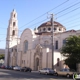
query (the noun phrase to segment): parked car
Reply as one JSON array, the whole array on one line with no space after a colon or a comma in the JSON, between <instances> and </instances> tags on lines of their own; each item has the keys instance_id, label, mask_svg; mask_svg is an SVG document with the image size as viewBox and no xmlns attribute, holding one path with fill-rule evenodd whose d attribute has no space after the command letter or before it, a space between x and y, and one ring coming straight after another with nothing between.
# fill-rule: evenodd
<instances>
[{"instance_id":1,"label":"parked car","mask_svg":"<svg viewBox=\"0 0 80 80\"><path fill-rule=\"evenodd\" d=\"M6 69L9 69L10 66L5 66Z\"/></svg>"},{"instance_id":2,"label":"parked car","mask_svg":"<svg viewBox=\"0 0 80 80\"><path fill-rule=\"evenodd\" d=\"M44 74L53 74L53 76L56 72L53 70L49 68L44 68L40 70L39 71L40 75L41 73Z\"/></svg>"},{"instance_id":3,"label":"parked car","mask_svg":"<svg viewBox=\"0 0 80 80\"><path fill-rule=\"evenodd\" d=\"M2 65L3 64L0 64L0 69Z\"/></svg>"},{"instance_id":4,"label":"parked car","mask_svg":"<svg viewBox=\"0 0 80 80\"><path fill-rule=\"evenodd\" d=\"M10 68L8 69L12 70L14 70L12 69L16 66L10 66Z\"/></svg>"},{"instance_id":5,"label":"parked car","mask_svg":"<svg viewBox=\"0 0 80 80\"><path fill-rule=\"evenodd\" d=\"M21 67L20 66L17 66L13 67L13 70L20 71Z\"/></svg>"},{"instance_id":6,"label":"parked car","mask_svg":"<svg viewBox=\"0 0 80 80\"><path fill-rule=\"evenodd\" d=\"M16 66L6 66L5 68L8 69L12 70L13 68L14 67Z\"/></svg>"},{"instance_id":7,"label":"parked car","mask_svg":"<svg viewBox=\"0 0 80 80\"><path fill-rule=\"evenodd\" d=\"M56 71L56 76L60 75L61 76L65 76L69 78L69 77L73 76L73 74L77 72L74 71L69 69L63 69L59 71Z\"/></svg>"},{"instance_id":8,"label":"parked car","mask_svg":"<svg viewBox=\"0 0 80 80\"><path fill-rule=\"evenodd\" d=\"M0 67L3 69L5 69L5 66L3 65Z\"/></svg>"},{"instance_id":9,"label":"parked car","mask_svg":"<svg viewBox=\"0 0 80 80\"><path fill-rule=\"evenodd\" d=\"M31 68L27 67L22 67L20 70L20 71L29 72L27 71L31 72L33 70Z\"/></svg>"}]
</instances>

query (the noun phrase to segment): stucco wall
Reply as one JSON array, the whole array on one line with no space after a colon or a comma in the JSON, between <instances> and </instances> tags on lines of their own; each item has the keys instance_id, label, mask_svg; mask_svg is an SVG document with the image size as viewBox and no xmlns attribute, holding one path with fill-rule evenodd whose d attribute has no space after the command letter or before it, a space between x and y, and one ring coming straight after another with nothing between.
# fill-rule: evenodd
<instances>
[{"instance_id":1,"label":"stucco wall","mask_svg":"<svg viewBox=\"0 0 80 80\"><path fill-rule=\"evenodd\" d=\"M32 49L32 40L33 40L32 36L33 38L32 33L30 29L26 29L26 31L25 29L21 36L21 40L20 44L21 48L20 48L22 52L23 50L23 44L26 39L28 42L28 49Z\"/></svg>"}]
</instances>

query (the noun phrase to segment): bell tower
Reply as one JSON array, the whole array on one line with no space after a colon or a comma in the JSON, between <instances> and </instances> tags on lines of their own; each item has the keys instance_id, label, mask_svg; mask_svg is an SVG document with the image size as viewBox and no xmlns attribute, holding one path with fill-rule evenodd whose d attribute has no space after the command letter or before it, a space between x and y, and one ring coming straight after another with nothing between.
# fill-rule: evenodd
<instances>
[{"instance_id":1,"label":"bell tower","mask_svg":"<svg viewBox=\"0 0 80 80\"><path fill-rule=\"evenodd\" d=\"M11 14L8 27L7 34L7 39L13 40L17 38L18 38L18 25L17 14L15 10L13 8L13 12L12 10Z\"/></svg>"},{"instance_id":2,"label":"bell tower","mask_svg":"<svg viewBox=\"0 0 80 80\"><path fill-rule=\"evenodd\" d=\"M7 30L6 44L5 55L5 65L9 65L10 61L10 55L12 50L10 49L13 49L14 46L17 46L18 38L18 22L17 17L17 13L13 8L13 11L11 13L9 23Z\"/></svg>"}]
</instances>

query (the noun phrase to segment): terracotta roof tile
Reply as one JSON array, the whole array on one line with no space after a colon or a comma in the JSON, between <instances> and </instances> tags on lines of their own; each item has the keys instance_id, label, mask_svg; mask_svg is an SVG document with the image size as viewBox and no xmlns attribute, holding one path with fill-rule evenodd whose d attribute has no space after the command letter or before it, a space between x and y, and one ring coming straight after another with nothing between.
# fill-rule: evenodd
<instances>
[{"instance_id":1,"label":"terracotta roof tile","mask_svg":"<svg viewBox=\"0 0 80 80\"><path fill-rule=\"evenodd\" d=\"M45 27L50 26L51 26L51 22L49 21L47 22L46 22L40 25L38 28L43 27L47 26ZM54 21L54 27L59 26L64 27L66 29L63 25L58 22ZM56 24L56 25L55 26L55 24Z\"/></svg>"}]
</instances>

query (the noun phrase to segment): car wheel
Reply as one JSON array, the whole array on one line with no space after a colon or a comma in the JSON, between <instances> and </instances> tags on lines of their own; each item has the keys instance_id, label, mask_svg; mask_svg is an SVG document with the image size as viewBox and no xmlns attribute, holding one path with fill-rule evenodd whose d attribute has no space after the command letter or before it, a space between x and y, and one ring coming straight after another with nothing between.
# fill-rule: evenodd
<instances>
[{"instance_id":1,"label":"car wheel","mask_svg":"<svg viewBox=\"0 0 80 80\"><path fill-rule=\"evenodd\" d=\"M21 69L20 71L22 71Z\"/></svg>"},{"instance_id":2,"label":"car wheel","mask_svg":"<svg viewBox=\"0 0 80 80\"><path fill-rule=\"evenodd\" d=\"M55 73L56 76L58 76L58 73Z\"/></svg>"},{"instance_id":3,"label":"car wheel","mask_svg":"<svg viewBox=\"0 0 80 80\"><path fill-rule=\"evenodd\" d=\"M49 73L45 72L46 75Z\"/></svg>"},{"instance_id":4,"label":"car wheel","mask_svg":"<svg viewBox=\"0 0 80 80\"><path fill-rule=\"evenodd\" d=\"M39 73L40 74L41 74L40 70Z\"/></svg>"},{"instance_id":5,"label":"car wheel","mask_svg":"<svg viewBox=\"0 0 80 80\"><path fill-rule=\"evenodd\" d=\"M26 70L23 71L26 72Z\"/></svg>"},{"instance_id":6,"label":"car wheel","mask_svg":"<svg viewBox=\"0 0 80 80\"><path fill-rule=\"evenodd\" d=\"M68 78L71 76L68 74L65 76Z\"/></svg>"},{"instance_id":7,"label":"car wheel","mask_svg":"<svg viewBox=\"0 0 80 80\"><path fill-rule=\"evenodd\" d=\"M28 71L31 72L31 70Z\"/></svg>"}]
</instances>

